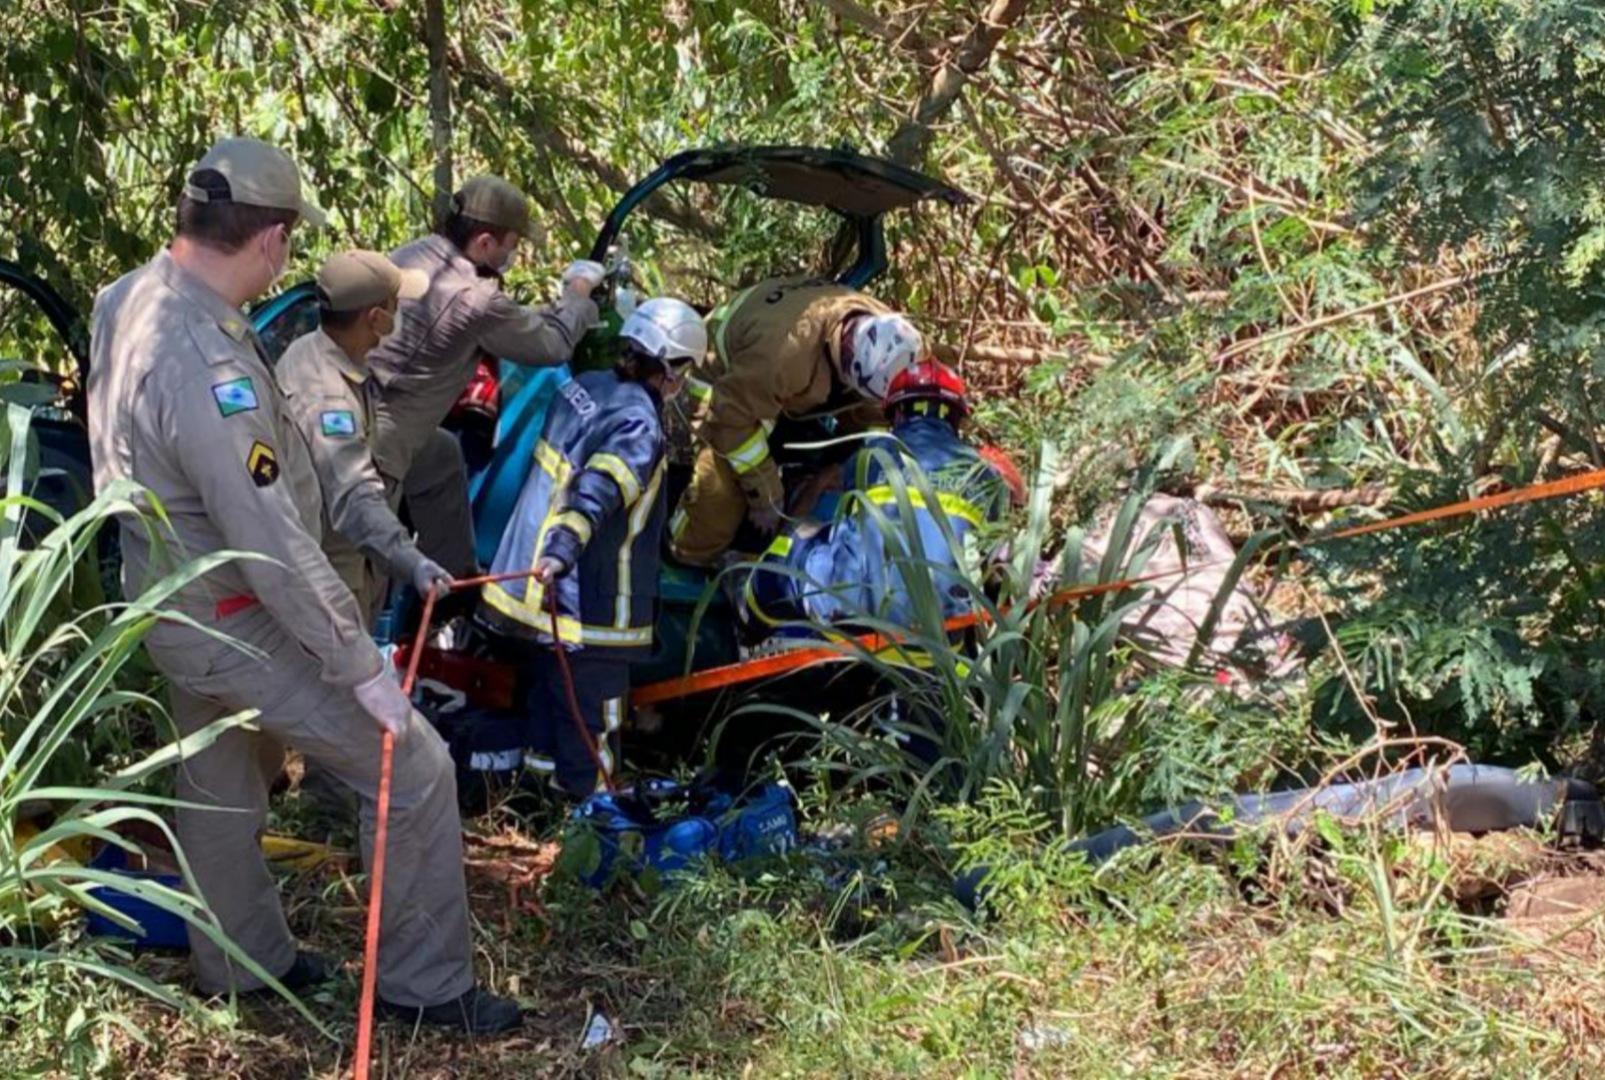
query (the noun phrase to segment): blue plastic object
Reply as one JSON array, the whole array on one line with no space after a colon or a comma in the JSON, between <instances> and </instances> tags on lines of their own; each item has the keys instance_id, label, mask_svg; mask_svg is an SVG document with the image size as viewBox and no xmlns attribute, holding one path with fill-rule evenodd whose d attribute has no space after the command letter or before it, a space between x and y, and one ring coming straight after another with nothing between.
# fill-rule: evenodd
<instances>
[{"instance_id":1,"label":"blue plastic object","mask_svg":"<svg viewBox=\"0 0 1605 1080\"><path fill-rule=\"evenodd\" d=\"M771 782L742 797L687 787L671 780L651 779L615 795L602 792L589 798L574 811L573 820L587 824L599 840L600 858L597 867L582 880L600 889L613 875L622 858L622 871L634 875L650 870L665 876L694 869L697 862L711 854L732 863L755 857L785 854L797 845L797 824L789 790ZM682 802L689 809L671 818L659 819L651 808L672 801Z\"/></svg>"},{"instance_id":2,"label":"blue plastic object","mask_svg":"<svg viewBox=\"0 0 1605 1080\"><path fill-rule=\"evenodd\" d=\"M718 849L720 857L728 862L738 862L745 859L785 854L798 844L797 824L790 791L778 783L767 783L738 801L724 795L711 802L706 812L715 817L718 828Z\"/></svg>"},{"instance_id":3,"label":"blue plastic object","mask_svg":"<svg viewBox=\"0 0 1605 1080\"><path fill-rule=\"evenodd\" d=\"M108 886L95 885L88 890L97 900L138 923L142 932L129 930L96 911L87 913L86 928L91 935L129 940L142 947L187 950L188 942L185 920L141 898ZM105 871L131 880L163 885L175 889L182 888L182 879L176 875L133 870L128 867L127 854L121 847L108 844L90 861L89 868Z\"/></svg>"},{"instance_id":4,"label":"blue plastic object","mask_svg":"<svg viewBox=\"0 0 1605 1080\"><path fill-rule=\"evenodd\" d=\"M495 554L532 465L535 446L544 427L547 411L558 389L572 377L567 367L533 368L503 360L499 366L500 407L494 454L488 467L472 476L469 487L476 538L476 555L481 564L488 566L494 561Z\"/></svg>"}]
</instances>

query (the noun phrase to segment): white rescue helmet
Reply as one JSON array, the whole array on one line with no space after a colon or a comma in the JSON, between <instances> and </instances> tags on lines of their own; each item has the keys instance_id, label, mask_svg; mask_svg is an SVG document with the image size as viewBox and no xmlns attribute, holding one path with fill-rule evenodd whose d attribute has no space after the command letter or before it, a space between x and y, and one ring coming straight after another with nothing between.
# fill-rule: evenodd
<instances>
[{"instance_id":1,"label":"white rescue helmet","mask_svg":"<svg viewBox=\"0 0 1605 1080\"><path fill-rule=\"evenodd\" d=\"M884 400L895 377L919 358L924 352L920 333L905 316L898 314L870 315L858 319L852 331L851 358L844 365L843 377L866 397L878 402Z\"/></svg>"},{"instance_id":2,"label":"white rescue helmet","mask_svg":"<svg viewBox=\"0 0 1605 1080\"><path fill-rule=\"evenodd\" d=\"M707 331L701 316L688 304L676 298L659 297L648 300L637 307L624 322L620 330L620 337L634 346L638 351L661 361L668 370L702 359L707 351Z\"/></svg>"}]
</instances>

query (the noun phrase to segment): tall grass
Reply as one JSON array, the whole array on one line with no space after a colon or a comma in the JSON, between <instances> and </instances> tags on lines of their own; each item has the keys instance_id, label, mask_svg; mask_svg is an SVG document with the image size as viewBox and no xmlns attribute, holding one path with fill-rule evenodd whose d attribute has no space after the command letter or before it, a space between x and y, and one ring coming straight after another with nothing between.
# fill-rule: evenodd
<instances>
[{"instance_id":1,"label":"tall grass","mask_svg":"<svg viewBox=\"0 0 1605 1080\"><path fill-rule=\"evenodd\" d=\"M95 741L96 729L134 711L164 717L161 706L124 674L144 635L159 617L184 619L161 610L179 589L233 556L219 553L192 560L127 603L98 603L80 610L73 602L74 582L84 575L99 575L97 537L122 514L136 514L136 486L121 481L101 492L84 508L66 518L26 493L29 479L29 412L13 404L5 409L0 451L5 487L0 503L0 981L13 991L39 979L87 976L121 983L177 1008L187 1006L182 996L142 975L122 959L63 929L63 920L79 910L97 912L132 930L135 924L106 902L105 889L136 896L194 926L224 948L239 966L276 987L276 982L222 934L200 900L181 847L161 812L182 805L147 788L156 773L212 744L225 730L249 720L251 713L229 717L152 752L123 768L82 770L82 757L67 771L59 767L68 750ZM136 854L129 829L154 830L172 843L186 887L177 889L92 868L62 854L110 844ZM160 507L146 520L153 536L159 536Z\"/></svg>"},{"instance_id":2,"label":"tall grass","mask_svg":"<svg viewBox=\"0 0 1605 1080\"><path fill-rule=\"evenodd\" d=\"M1061 456L1051 444L1044 449L1023 521L1008 535L1007 556L983 574L974 567L957 581L981 618L976 628L957 638L945 630L940 591L955 583L923 547L915 506L929 507L950 553L961 549L928 477L912 462L882 462L896 500L885 507L859 501L845 512L864 515L882 539L912 609L908 626L891 625L880 610L857 612L850 621L895 642L875 651L824 626L811 627L873 672L878 690L847 716L823 716L773 703L753 704L737 714L778 713L809 728L817 741L811 764L847 788L873 785L899 793L913 816L943 801L966 801L997 780L1029 793L1036 808L1073 833L1142 807L1144 800L1198 794L1196 790L1165 791L1154 778L1193 775L1198 786L1217 792L1236 777L1174 761L1156 769L1156 754L1187 754L1187 745L1164 726L1182 717L1201 724L1199 703L1216 697L1195 648L1190 668L1143 683L1150 670L1138 648L1122 635L1122 626L1157 599L1150 584L1119 584L1140 578L1170 529L1169 524L1138 536L1137 519L1169 457L1139 475L1115 513L1101 558L1090 557L1086 529L1055 524L1051 499ZM1064 603L1037 603L1040 563L1050 551L1057 568L1056 589L1104 585L1108 590ZM1260 546L1258 538L1240 552L1199 631L1206 642L1237 580ZM1243 720L1243 704L1224 698L1207 710L1220 721ZM1268 729L1262 716L1242 727Z\"/></svg>"}]
</instances>

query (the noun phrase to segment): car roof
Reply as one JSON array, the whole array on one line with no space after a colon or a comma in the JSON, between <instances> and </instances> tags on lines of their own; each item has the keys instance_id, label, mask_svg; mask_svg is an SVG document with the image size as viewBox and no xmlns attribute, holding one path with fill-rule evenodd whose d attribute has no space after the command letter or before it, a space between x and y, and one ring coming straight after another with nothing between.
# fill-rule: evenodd
<instances>
[{"instance_id":1,"label":"car roof","mask_svg":"<svg viewBox=\"0 0 1605 1080\"><path fill-rule=\"evenodd\" d=\"M656 175L669 174L658 182L679 178L707 183L742 187L760 196L822 207L850 216L869 216L903 208L931 198L957 206L972 202L964 192L914 170L844 148L768 145L758 146L687 150L666 160Z\"/></svg>"}]
</instances>

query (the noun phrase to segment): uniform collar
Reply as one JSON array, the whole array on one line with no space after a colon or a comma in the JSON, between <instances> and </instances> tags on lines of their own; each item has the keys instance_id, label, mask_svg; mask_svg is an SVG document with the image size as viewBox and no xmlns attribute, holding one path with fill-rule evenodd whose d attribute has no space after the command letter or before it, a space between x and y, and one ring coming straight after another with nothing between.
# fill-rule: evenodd
<instances>
[{"instance_id":1,"label":"uniform collar","mask_svg":"<svg viewBox=\"0 0 1605 1080\"><path fill-rule=\"evenodd\" d=\"M423 241L426 248L434 257L458 272L471 276L479 276L479 270L449 239L437 233L431 233Z\"/></svg>"},{"instance_id":2,"label":"uniform collar","mask_svg":"<svg viewBox=\"0 0 1605 1080\"><path fill-rule=\"evenodd\" d=\"M355 360L335 341L320 328L317 332L319 348L330 360L345 379L356 386L366 382L372 373L366 360Z\"/></svg>"},{"instance_id":3,"label":"uniform collar","mask_svg":"<svg viewBox=\"0 0 1605 1080\"><path fill-rule=\"evenodd\" d=\"M165 284L203 310L233 341L242 342L255 338L250 323L242 311L233 305L203 282L183 269L171 256L170 250L163 250L154 261L155 270Z\"/></svg>"}]
</instances>

